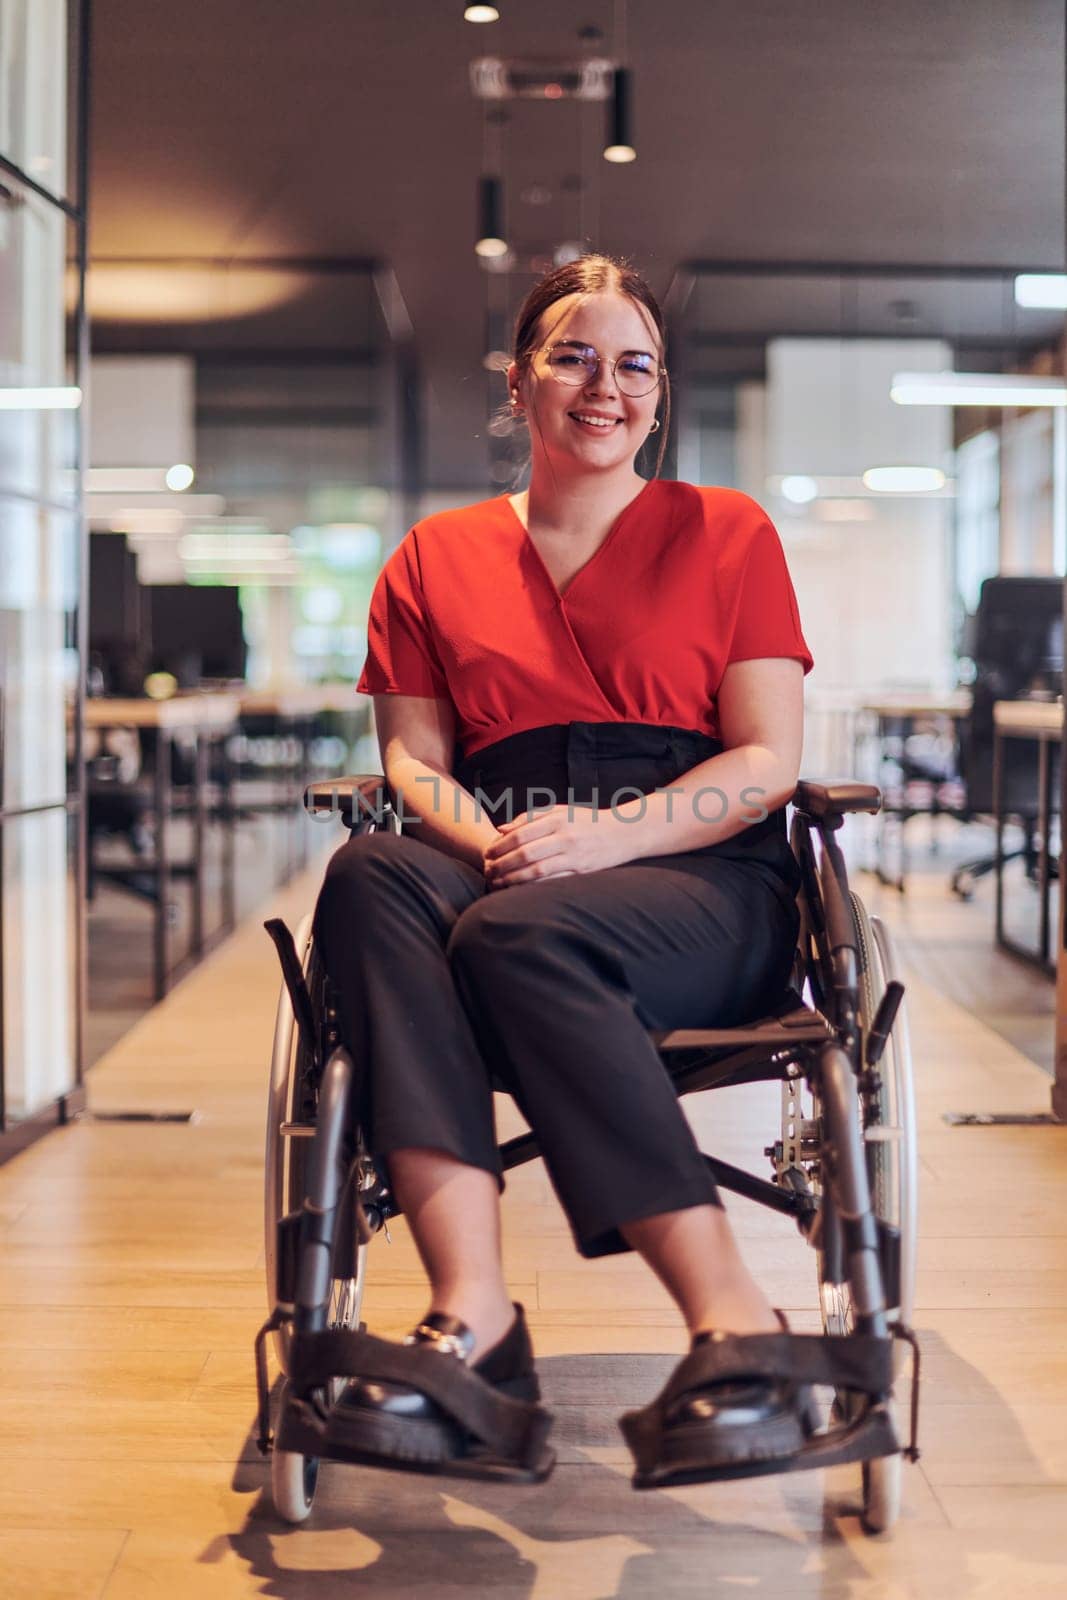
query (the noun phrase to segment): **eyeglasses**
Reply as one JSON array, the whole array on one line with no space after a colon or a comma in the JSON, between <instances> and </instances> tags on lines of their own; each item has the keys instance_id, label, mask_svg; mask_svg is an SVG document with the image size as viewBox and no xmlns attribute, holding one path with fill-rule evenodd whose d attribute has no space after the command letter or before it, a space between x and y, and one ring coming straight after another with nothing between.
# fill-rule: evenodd
<instances>
[{"instance_id":1,"label":"eyeglasses","mask_svg":"<svg viewBox=\"0 0 1067 1600\"><path fill-rule=\"evenodd\" d=\"M558 382L575 387L582 387L594 381L600 372L604 360L595 348L583 344L563 342L542 347L551 374ZM648 394L658 387L667 370L645 352L626 352L610 364L611 374L620 392L634 398Z\"/></svg>"}]
</instances>

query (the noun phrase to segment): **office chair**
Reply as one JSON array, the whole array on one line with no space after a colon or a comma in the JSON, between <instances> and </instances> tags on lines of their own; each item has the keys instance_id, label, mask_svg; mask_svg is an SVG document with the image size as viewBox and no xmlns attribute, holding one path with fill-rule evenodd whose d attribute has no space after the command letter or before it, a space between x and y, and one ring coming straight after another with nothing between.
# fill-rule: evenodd
<instances>
[{"instance_id":1,"label":"office chair","mask_svg":"<svg viewBox=\"0 0 1067 1600\"><path fill-rule=\"evenodd\" d=\"M978 606L970 626L975 674L970 715L960 723L960 774L966 790L965 816L970 820L994 817L993 774L994 729L993 708L996 701L1057 693L1061 687L1063 667L1063 582L1059 577L997 576L982 582ZM1038 749L1028 741L1008 740L1003 751L1001 810L1005 816L1015 817L1025 831L1022 847L1003 853L1003 861L1023 858L1030 877L1038 870L1035 838L1038 810ZM988 854L958 866L951 879L951 890L964 900L971 899L976 881L995 870L996 854Z\"/></svg>"}]
</instances>

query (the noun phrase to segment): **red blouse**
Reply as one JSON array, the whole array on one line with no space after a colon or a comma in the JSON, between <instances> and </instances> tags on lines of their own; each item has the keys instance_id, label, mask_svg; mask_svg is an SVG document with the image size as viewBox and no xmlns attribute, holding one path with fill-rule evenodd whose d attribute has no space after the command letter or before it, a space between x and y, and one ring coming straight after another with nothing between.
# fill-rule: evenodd
<instances>
[{"instance_id":1,"label":"red blouse","mask_svg":"<svg viewBox=\"0 0 1067 1600\"><path fill-rule=\"evenodd\" d=\"M507 496L428 516L410 531L382 568L371 602L366 663L357 690L449 699L455 709L457 742L464 757L511 734L568 721L631 722L682 727L720 737L715 698L727 664L737 660L789 656L812 668L780 539L757 503L735 490L651 479L615 522L604 541L561 596Z\"/></svg>"}]
</instances>

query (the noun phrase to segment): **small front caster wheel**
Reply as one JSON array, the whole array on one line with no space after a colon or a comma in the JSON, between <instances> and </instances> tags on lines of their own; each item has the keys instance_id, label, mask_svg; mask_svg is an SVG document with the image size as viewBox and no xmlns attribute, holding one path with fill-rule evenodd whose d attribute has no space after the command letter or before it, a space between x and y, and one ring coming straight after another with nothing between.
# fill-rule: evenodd
<instances>
[{"instance_id":1,"label":"small front caster wheel","mask_svg":"<svg viewBox=\"0 0 1067 1600\"><path fill-rule=\"evenodd\" d=\"M302 1523L308 1517L313 1504L319 1469L319 1458L280 1449L275 1445L271 1455L271 1489L274 1508L279 1517L292 1524ZM285 1405L288 1389L287 1383L282 1390L282 1410Z\"/></svg>"}]
</instances>

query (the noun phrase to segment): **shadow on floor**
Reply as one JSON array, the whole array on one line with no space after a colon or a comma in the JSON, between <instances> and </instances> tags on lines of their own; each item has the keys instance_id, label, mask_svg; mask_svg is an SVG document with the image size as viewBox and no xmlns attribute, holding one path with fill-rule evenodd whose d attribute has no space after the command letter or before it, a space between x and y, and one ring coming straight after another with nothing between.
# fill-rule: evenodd
<instances>
[{"instance_id":1,"label":"shadow on floor","mask_svg":"<svg viewBox=\"0 0 1067 1600\"><path fill-rule=\"evenodd\" d=\"M664 1493L635 1494L629 1486L630 1465L614 1421L620 1411L657 1392L674 1362L670 1356L632 1355L564 1355L539 1362L546 1401L557 1417L553 1438L560 1460L553 1477L541 1487L507 1486L323 1464L312 1517L298 1529L281 1522L272 1511L266 1473L251 1444L232 1481L236 1490L259 1495L242 1529L223 1540L264 1586L255 1592L295 1600L460 1595L509 1600L670 1600L687 1595L716 1600L745 1595L842 1600L877 1585L867 1564L850 1544L859 1534L860 1468L844 1468L823 1477L808 1473ZM936 1591L945 1597L968 1593L975 1548L995 1555L1009 1537L992 1526L965 1537L953 1532L922 1474L905 1466L905 1512L896 1537L909 1542L906 1569L915 1572L914 1540L927 1538L936 1569ZM923 1339L928 1368L953 1390L992 1405L1015 1436L1014 1460L1027 1460L1027 1481L1033 1484L1035 1464L1007 1406L977 1370L961 1360L935 1335ZM215 1544L201 1558L211 1564L221 1553ZM890 1565L884 1538L877 1568Z\"/></svg>"}]
</instances>

